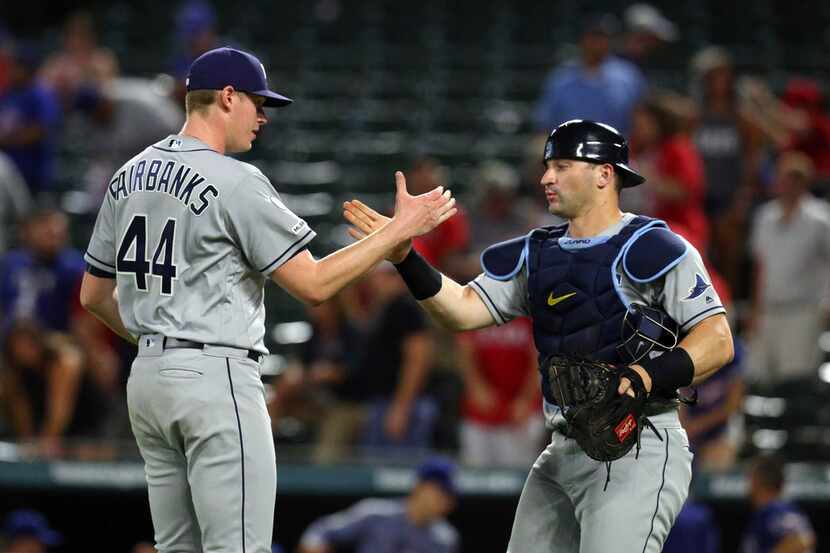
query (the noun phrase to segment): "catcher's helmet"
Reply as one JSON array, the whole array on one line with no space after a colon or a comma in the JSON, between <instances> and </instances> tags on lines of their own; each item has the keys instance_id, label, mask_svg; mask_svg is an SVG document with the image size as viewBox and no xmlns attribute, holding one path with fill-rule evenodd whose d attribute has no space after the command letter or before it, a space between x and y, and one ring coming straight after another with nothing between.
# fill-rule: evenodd
<instances>
[{"instance_id":1,"label":"catcher's helmet","mask_svg":"<svg viewBox=\"0 0 830 553\"><path fill-rule=\"evenodd\" d=\"M605 124L587 120L570 120L560 125L552 131L547 140L544 152L544 161L557 158L578 160L596 163L608 163L614 166L619 177L622 187L632 187L640 184L645 181L644 177L628 166L629 151L625 138L614 128Z\"/></svg>"}]
</instances>

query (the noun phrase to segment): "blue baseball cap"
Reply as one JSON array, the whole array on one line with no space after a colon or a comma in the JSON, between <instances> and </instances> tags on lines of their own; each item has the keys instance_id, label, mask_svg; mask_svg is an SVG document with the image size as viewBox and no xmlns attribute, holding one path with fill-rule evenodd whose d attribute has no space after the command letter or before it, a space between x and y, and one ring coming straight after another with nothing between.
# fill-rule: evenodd
<instances>
[{"instance_id":1,"label":"blue baseball cap","mask_svg":"<svg viewBox=\"0 0 830 553\"><path fill-rule=\"evenodd\" d=\"M444 458L436 457L426 461L418 467L417 472L418 481L423 482L427 481L435 483L451 496L456 496L458 492L455 482L455 477L456 467L454 463Z\"/></svg>"},{"instance_id":2,"label":"blue baseball cap","mask_svg":"<svg viewBox=\"0 0 830 553\"><path fill-rule=\"evenodd\" d=\"M21 509L13 511L6 517L3 527L3 532L9 540L22 536L33 537L45 545L51 547L62 544L62 535L50 527L44 515L36 511L32 510Z\"/></svg>"},{"instance_id":3,"label":"blue baseball cap","mask_svg":"<svg viewBox=\"0 0 830 553\"><path fill-rule=\"evenodd\" d=\"M249 53L228 47L220 47L206 52L194 60L190 67L185 83L187 91L198 90L220 90L229 85L240 91L265 97L265 107L280 107L289 105L293 100L268 89L267 77L264 67L258 58Z\"/></svg>"}]
</instances>

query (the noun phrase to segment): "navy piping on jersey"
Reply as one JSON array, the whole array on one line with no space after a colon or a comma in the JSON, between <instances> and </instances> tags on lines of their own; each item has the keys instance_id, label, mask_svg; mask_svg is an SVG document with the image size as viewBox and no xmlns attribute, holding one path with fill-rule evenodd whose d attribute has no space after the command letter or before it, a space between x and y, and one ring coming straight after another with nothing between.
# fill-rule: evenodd
<instances>
[{"instance_id":1,"label":"navy piping on jersey","mask_svg":"<svg viewBox=\"0 0 830 553\"><path fill-rule=\"evenodd\" d=\"M642 551L645 553L648 543L652 535L654 527L654 521L659 510L660 496L665 484L666 468L669 457L669 434L667 429L664 429L666 439L665 442L665 457L663 467L661 484L657 496L657 500L654 513L651 519L651 526Z\"/></svg>"},{"instance_id":2,"label":"navy piping on jersey","mask_svg":"<svg viewBox=\"0 0 830 553\"><path fill-rule=\"evenodd\" d=\"M87 262L86 267L86 272L96 277L101 278L113 279L117 278L117 274L105 271Z\"/></svg>"},{"instance_id":3,"label":"navy piping on jersey","mask_svg":"<svg viewBox=\"0 0 830 553\"><path fill-rule=\"evenodd\" d=\"M101 264L107 267L114 269L117 267L108 263L104 262L93 255L88 251L85 253L92 259Z\"/></svg>"},{"instance_id":4,"label":"navy piping on jersey","mask_svg":"<svg viewBox=\"0 0 830 553\"><path fill-rule=\"evenodd\" d=\"M698 313L689 319L684 323L680 325L681 329L685 329L687 325L694 321L703 315L711 311L719 309L724 309L723 305L716 305L702 311Z\"/></svg>"},{"instance_id":5,"label":"navy piping on jersey","mask_svg":"<svg viewBox=\"0 0 830 553\"><path fill-rule=\"evenodd\" d=\"M303 242L313 231L310 228L302 237L293 243L279 256L274 260L258 271L262 273L266 271L274 265L278 263L284 257L289 254L292 250Z\"/></svg>"},{"instance_id":6,"label":"navy piping on jersey","mask_svg":"<svg viewBox=\"0 0 830 553\"><path fill-rule=\"evenodd\" d=\"M183 149L173 149L163 148L155 145L151 146L155 149L167 152L178 153L186 153L202 151L209 151L215 153L219 153L214 150L210 148Z\"/></svg>"},{"instance_id":7,"label":"navy piping on jersey","mask_svg":"<svg viewBox=\"0 0 830 553\"><path fill-rule=\"evenodd\" d=\"M487 302L490 304L500 320L499 322L502 324L506 323L506 319L500 311L495 303L490 297L486 290L476 282L473 281L469 283L486 296L485 297Z\"/></svg>"},{"instance_id":8,"label":"navy piping on jersey","mask_svg":"<svg viewBox=\"0 0 830 553\"><path fill-rule=\"evenodd\" d=\"M241 509L241 514L242 552L246 553L245 532L245 492L246 488L245 483L245 473L244 450L241 422L237 403L235 397L229 361L226 357L227 371L231 395L234 406L238 429L239 437L241 461L242 502Z\"/></svg>"}]
</instances>

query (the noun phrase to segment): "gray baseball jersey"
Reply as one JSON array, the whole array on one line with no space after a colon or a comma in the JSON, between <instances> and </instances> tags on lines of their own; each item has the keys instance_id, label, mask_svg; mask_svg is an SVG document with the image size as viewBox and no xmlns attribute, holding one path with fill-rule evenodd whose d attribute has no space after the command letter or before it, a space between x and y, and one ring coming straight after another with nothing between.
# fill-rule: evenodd
<instances>
[{"instance_id":1,"label":"gray baseball jersey","mask_svg":"<svg viewBox=\"0 0 830 553\"><path fill-rule=\"evenodd\" d=\"M284 205L269 181L256 167L215 152L199 140L181 135L172 135L142 151L116 172L109 184L85 258L88 263L103 272L116 273L120 316L132 335L156 334L204 343L267 351L264 345L264 285L269 275L299 251L316 235L312 229Z\"/></svg>"}]
</instances>

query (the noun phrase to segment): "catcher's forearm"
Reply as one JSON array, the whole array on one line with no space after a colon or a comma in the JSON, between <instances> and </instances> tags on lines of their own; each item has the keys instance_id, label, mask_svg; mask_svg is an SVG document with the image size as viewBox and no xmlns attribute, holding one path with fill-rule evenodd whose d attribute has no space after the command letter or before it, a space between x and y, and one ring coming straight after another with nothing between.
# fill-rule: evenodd
<instances>
[{"instance_id":1,"label":"catcher's forearm","mask_svg":"<svg viewBox=\"0 0 830 553\"><path fill-rule=\"evenodd\" d=\"M677 389L702 382L721 367L732 360L734 353L731 333L724 314L719 314L708 318L696 325L680 343L678 347L655 358L646 358L631 366L643 379L647 391L654 391L673 396ZM620 393L625 392L621 383Z\"/></svg>"},{"instance_id":2,"label":"catcher's forearm","mask_svg":"<svg viewBox=\"0 0 830 553\"><path fill-rule=\"evenodd\" d=\"M493 325L495 321L489 311L476 292L468 286L462 286L445 275L442 275L442 283L440 291L435 295L419 302L432 319L445 329L453 331L471 330Z\"/></svg>"},{"instance_id":3,"label":"catcher's forearm","mask_svg":"<svg viewBox=\"0 0 830 553\"><path fill-rule=\"evenodd\" d=\"M734 354L734 348L731 331L725 315L719 314L703 320L694 327L681 342L680 346L690 355L694 365L694 375L692 384L698 384L706 379L722 367L732 361Z\"/></svg>"},{"instance_id":4,"label":"catcher's forearm","mask_svg":"<svg viewBox=\"0 0 830 553\"><path fill-rule=\"evenodd\" d=\"M467 286L462 286L433 267L412 248L405 258L395 266L411 293L431 317L435 321L446 330L454 331L469 330L492 325L495 321L477 294Z\"/></svg>"}]
</instances>

